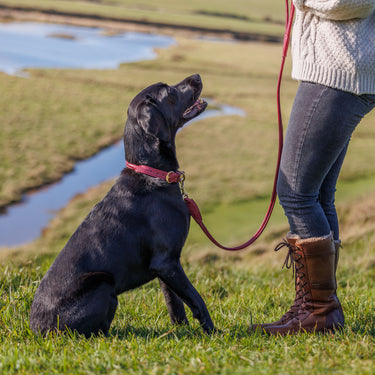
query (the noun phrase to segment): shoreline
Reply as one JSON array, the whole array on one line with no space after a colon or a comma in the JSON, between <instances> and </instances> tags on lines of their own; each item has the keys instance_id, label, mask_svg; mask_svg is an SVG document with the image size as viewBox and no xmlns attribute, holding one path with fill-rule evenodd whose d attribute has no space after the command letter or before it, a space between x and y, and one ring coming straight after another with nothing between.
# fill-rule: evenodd
<instances>
[{"instance_id":1,"label":"shoreline","mask_svg":"<svg viewBox=\"0 0 375 375\"><path fill-rule=\"evenodd\" d=\"M6 22L25 21L29 21L53 23L60 23L81 26L106 28L114 32L133 31L137 31L149 33L159 33L167 35L181 35L189 37L205 36L210 37L214 37L228 40L245 41L256 41L270 43L281 43L284 37L256 33L242 32L226 29L221 29L209 28L178 24L173 24L143 20L138 20L123 18L108 17L92 14L74 13L57 11L52 9L42 9L36 10L32 8L18 6L12 7L4 5L0 5L0 20Z\"/></svg>"}]
</instances>

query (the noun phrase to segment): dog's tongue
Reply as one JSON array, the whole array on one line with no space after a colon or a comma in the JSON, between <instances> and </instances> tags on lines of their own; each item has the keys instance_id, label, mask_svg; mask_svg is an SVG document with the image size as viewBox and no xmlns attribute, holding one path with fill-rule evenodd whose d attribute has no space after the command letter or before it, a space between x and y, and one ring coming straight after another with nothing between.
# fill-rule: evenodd
<instances>
[{"instance_id":1,"label":"dog's tongue","mask_svg":"<svg viewBox=\"0 0 375 375\"><path fill-rule=\"evenodd\" d=\"M183 113L183 118L186 119L190 119L194 117L205 109L207 105L207 102L200 98L190 107Z\"/></svg>"}]
</instances>

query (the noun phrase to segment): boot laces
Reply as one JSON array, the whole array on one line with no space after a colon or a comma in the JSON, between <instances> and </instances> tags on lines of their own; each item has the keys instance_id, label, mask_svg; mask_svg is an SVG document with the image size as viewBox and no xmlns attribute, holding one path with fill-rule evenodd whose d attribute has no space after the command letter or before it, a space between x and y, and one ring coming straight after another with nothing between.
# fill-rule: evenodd
<instances>
[{"instance_id":1,"label":"boot laces","mask_svg":"<svg viewBox=\"0 0 375 375\"><path fill-rule=\"evenodd\" d=\"M279 251L285 247L288 247L288 252L284 261L282 268L293 269L293 276L295 279L296 296L293 304L289 310L283 317L287 318L291 315L295 315L298 310L303 309L307 310L311 308L312 305L308 302L308 298L309 291L304 287L307 285L307 281L305 281L305 274L303 271L304 265L301 261L302 257L299 253L296 252L297 246L290 244L287 240L283 239L284 240L275 247L274 251Z\"/></svg>"},{"instance_id":2,"label":"boot laces","mask_svg":"<svg viewBox=\"0 0 375 375\"><path fill-rule=\"evenodd\" d=\"M294 273L294 268L295 270L294 263L293 253L295 249L295 246L291 245L287 240L283 239L283 241L276 246L274 250L275 252L279 251L283 248L286 247L288 248L288 252L283 264L282 268L284 268L290 269L293 265L293 275Z\"/></svg>"},{"instance_id":3,"label":"boot laces","mask_svg":"<svg viewBox=\"0 0 375 375\"><path fill-rule=\"evenodd\" d=\"M299 248L298 247L289 243L288 241L284 239L284 240L275 247L274 251L280 251L282 248L286 247L288 248L288 252L284 261L282 268L284 268L284 267L288 269L293 268L293 276L296 276L295 275L300 279L304 277L305 275L302 269L304 266L303 262L301 262L302 256L298 253L295 251Z\"/></svg>"},{"instance_id":4,"label":"boot laces","mask_svg":"<svg viewBox=\"0 0 375 375\"><path fill-rule=\"evenodd\" d=\"M306 275L303 269L305 266L303 262L301 262L302 256L299 254L297 254L294 264L295 264L296 280L297 287L298 293L298 300L302 302L299 307L300 310L308 311L312 309L313 305L311 301L311 294L309 290L310 289L305 287L308 286L308 282L305 277ZM298 313L297 318L298 320Z\"/></svg>"}]
</instances>

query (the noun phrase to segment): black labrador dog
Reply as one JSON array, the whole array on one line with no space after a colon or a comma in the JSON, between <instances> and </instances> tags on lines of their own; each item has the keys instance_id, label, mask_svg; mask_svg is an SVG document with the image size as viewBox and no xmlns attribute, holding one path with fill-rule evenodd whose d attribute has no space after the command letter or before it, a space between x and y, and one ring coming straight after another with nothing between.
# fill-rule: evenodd
<instances>
[{"instance_id":1,"label":"black labrador dog","mask_svg":"<svg viewBox=\"0 0 375 375\"><path fill-rule=\"evenodd\" d=\"M177 183L172 183L125 168L118 179L102 201L95 206L74 233L43 278L37 290L31 307L30 326L35 333L44 334L49 331L70 329L88 337L101 332L107 335L118 304L117 295L158 278L166 301L172 324L187 323L183 302L187 304L206 332L212 332L214 327L205 303L185 274L180 262L180 254L189 230L190 216ZM165 171L178 171L175 147L175 137L178 129L205 110L207 103L198 98L202 89L201 77L196 74L173 86L162 83L154 84L140 92L130 103L124 134L124 142L127 161L132 164L145 165Z\"/></svg>"}]
</instances>

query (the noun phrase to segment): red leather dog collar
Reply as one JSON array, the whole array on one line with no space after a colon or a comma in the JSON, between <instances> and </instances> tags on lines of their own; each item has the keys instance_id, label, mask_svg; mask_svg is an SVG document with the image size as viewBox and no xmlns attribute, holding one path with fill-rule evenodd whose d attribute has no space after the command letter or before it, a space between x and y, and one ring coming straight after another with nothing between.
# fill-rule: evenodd
<instances>
[{"instance_id":1,"label":"red leather dog collar","mask_svg":"<svg viewBox=\"0 0 375 375\"><path fill-rule=\"evenodd\" d=\"M126 161L126 167L135 171L135 172L145 174L149 176L165 180L169 183L173 183L180 182L184 177L184 173L182 172L177 171L177 172L172 171L166 172L162 170L157 169L143 165L138 165L132 164Z\"/></svg>"}]
</instances>

